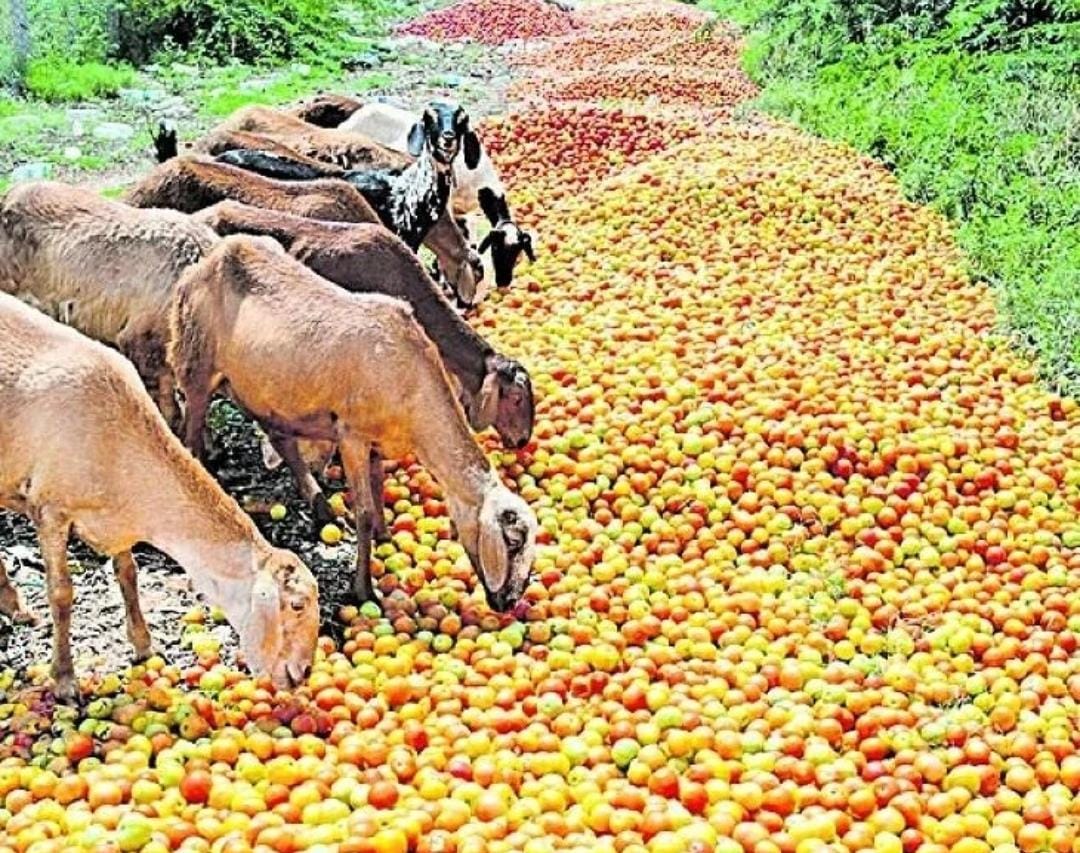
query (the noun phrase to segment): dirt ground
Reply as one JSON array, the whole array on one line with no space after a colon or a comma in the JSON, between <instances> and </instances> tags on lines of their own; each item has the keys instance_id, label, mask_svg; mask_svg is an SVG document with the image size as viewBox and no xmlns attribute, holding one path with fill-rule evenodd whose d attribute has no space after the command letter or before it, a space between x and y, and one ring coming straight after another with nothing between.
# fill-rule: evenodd
<instances>
[{"instance_id":1,"label":"dirt ground","mask_svg":"<svg viewBox=\"0 0 1080 853\"><path fill-rule=\"evenodd\" d=\"M323 545L314 534L310 512L300 499L284 467L270 473L262 465L257 438L249 421L226 404L218 404L216 440L223 458L213 471L227 491L250 512L264 535L274 544L293 550L306 561L318 578L325 633L337 638L341 632L334 615L349 600L348 589L355 550L348 532L344 542L333 548ZM379 67L394 78L393 85L366 95L387 95L417 104L436 96L451 97L465 104L475 118L505 111L505 92L510 80L505 63L494 48L481 53L477 47L443 46L408 38L395 58ZM76 589L71 641L79 675L120 670L129 662L131 651L126 638L122 601L109 564L80 543L73 543L70 552ZM51 653L51 632L41 559L33 529L25 519L0 510L0 552L7 561L13 579L41 621L36 627L15 625L0 615L0 671L13 670L17 683L26 683L31 666L49 661ZM183 665L194 662L193 653L181 644L182 616L198 603L181 569L164 555L148 547L137 550L141 604L158 651L171 663ZM143 159L116 163L112 168L95 174L75 173L60 178L99 190L130 183L152 166L152 149L148 146ZM194 119L181 123L181 139L191 139L206 130L213 123ZM235 635L226 624L212 629L224 639L223 654L226 660L235 646ZM273 522L268 508L277 501L289 509L285 520ZM336 91L350 93L350 77L346 77ZM458 85L442 85L448 74ZM466 50L470 62L463 67Z\"/></svg>"}]
</instances>

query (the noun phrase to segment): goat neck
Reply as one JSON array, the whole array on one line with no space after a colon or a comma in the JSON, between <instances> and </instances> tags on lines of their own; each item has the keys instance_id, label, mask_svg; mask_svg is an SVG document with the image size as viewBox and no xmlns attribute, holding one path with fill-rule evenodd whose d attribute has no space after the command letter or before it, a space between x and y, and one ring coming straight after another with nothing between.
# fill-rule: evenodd
<instances>
[{"instance_id":1,"label":"goat neck","mask_svg":"<svg viewBox=\"0 0 1080 853\"><path fill-rule=\"evenodd\" d=\"M440 369L437 374L433 371L421 381L429 387L421 394L421 399L432 401L446 401L446 411L429 410L421 417L412 418L410 425L410 444L421 464L431 472L448 497L451 514L459 529L465 525L472 526L487 493L498 482L494 470L469 430L463 409L458 401L447 394L447 375Z\"/></svg>"},{"instance_id":2,"label":"goat neck","mask_svg":"<svg viewBox=\"0 0 1080 853\"><path fill-rule=\"evenodd\" d=\"M149 455L133 485L145 479L130 504L128 516L136 527L135 538L159 549L184 568L196 590L210 600L220 604L232 625L243 625L249 609L248 595L257 563L270 552L270 548L234 500L217 489L210 475L194 461L170 434L163 438L163 451Z\"/></svg>"},{"instance_id":3,"label":"goat neck","mask_svg":"<svg viewBox=\"0 0 1080 853\"><path fill-rule=\"evenodd\" d=\"M415 251L424 237L446 208L452 185L452 173L449 167L437 162L429 146L425 143L425 149L417 160L401 172L391 189L390 197L393 208L392 214L398 226L398 234Z\"/></svg>"}]
</instances>

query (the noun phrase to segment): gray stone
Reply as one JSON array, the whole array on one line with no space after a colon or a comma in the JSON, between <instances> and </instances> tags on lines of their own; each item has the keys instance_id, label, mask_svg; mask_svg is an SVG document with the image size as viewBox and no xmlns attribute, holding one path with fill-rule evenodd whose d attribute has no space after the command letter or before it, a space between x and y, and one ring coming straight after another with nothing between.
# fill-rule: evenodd
<instances>
[{"instance_id":1,"label":"gray stone","mask_svg":"<svg viewBox=\"0 0 1080 853\"><path fill-rule=\"evenodd\" d=\"M119 90L118 95L122 102L135 106L143 106L152 105L158 103L167 97L165 90L155 89L124 88Z\"/></svg>"},{"instance_id":2,"label":"gray stone","mask_svg":"<svg viewBox=\"0 0 1080 853\"><path fill-rule=\"evenodd\" d=\"M196 66L186 64L178 62L174 62L171 66L171 69L174 73L186 76L196 76L200 73L200 69Z\"/></svg>"},{"instance_id":3,"label":"gray stone","mask_svg":"<svg viewBox=\"0 0 1080 853\"><path fill-rule=\"evenodd\" d=\"M66 159L73 161L79 159L82 155L81 147L72 145L64 148L63 155Z\"/></svg>"},{"instance_id":4,"label":"gray stone","mask_svg":"<svg viewBox=\"0 0 1080 853\"><path fill-rule=\"evenodd\" d=\"M101 109L93 108L74 108L65 110L65 116L68 121L84 123L89 122L94 122L100 120L104 114Z\"/></svg>"},{"instance_id":5,"label":"gray stone","mask_svg":"<svg viewBox=\"0 0 1080 853\"><path fill-rule=\"evenodd\" d=\"M406 35L387 40L380 45L376 45L376 49L384 52L393 53L415 49L433 51L441 51L442 47L438 42L419 36Z\"/></svg>"},{"instance_id":6,"label":"gray stone","mask_svg":"<svg viewBox=\"0 0 1080 853\"><path fill-rule=\"evenodd\" d=\"M155 113L160 116L170 118L179 118L187 116L191 113L191 109L181 96L172 96L163 100L156 105L154 109Z\"/></svg>"},{"instance_id":7,"label":"gray stone","mask_svg":"<svg viewBox=\"0 0 1080 853\"><path fill-rule=\"evenodd\" d=\"M364 69L370 69L380 66L383 62L382 57L375 53L371 52L366 52L349 57L343 64L345 68L349 70Z\"/></svg>"},{"instance_id":8,"label":"gray stone","mask_svg":"<svg viewBox=\"0 0 1080 853\"><path fill-rule=\"evenodd\" d=\"M14 183L47 179L52 173L52 164L47 162L34 162L20 165L11 171L10 176L10 180Z\"/></svg>"},{"instance_id":9,"label":"gray stone","mask_svg":"<svg viewBox=\"0 0 1080 853\"><path fill-rule=\"evenodd\" d=\"M93 136L98 139L109 141L123 141L131 138L135 135L135 130L130 124L119 122L104 122L95 126L93 130Z\"/></svg>"},{"instance_id":10,"label":"gray stone","mask_svg":"<svg viewBox=\"0 0 1080 853\"><path fill-rule=\"evenodd\" d=\"M464 79L461 75L450 73L451 74L446 74L437 79L437 83L452 88L460 87L463 83Z\"/></svg>"},{"instance_id":11,"label":"gray stone","mask_svg":"<svg viewBox=\"0 0 1080 853\"><path fill-rule=\"evenodd\" d=\"M297 62L292 64L290 67L291 71L302 76L309 76L312 70L309 64Z\"/></svg>"}]
</instances>

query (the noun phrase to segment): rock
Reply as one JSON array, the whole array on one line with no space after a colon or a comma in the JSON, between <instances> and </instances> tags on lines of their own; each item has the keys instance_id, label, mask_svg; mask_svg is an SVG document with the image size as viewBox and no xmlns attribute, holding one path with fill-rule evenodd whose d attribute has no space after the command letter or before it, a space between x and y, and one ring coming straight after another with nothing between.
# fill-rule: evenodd
<instances>
[{"instance_id":1,"label":"rock","mask_svg":"<svg viewBox=\"0 0 1080 853\"><path fill-rule=\"evenodd\" d=\"M190 108L184 100L182 96L174 95L163 98L153 105L153 112L155 116L162 118L179 118L190 114Z\"/></svg>"},{"instance_id":2,"label":"rock","mask_svg":"<svg viewBox=\"0 0 1080 853\"><path fill-rule=\"evenodd\" d=\"M441 51L443 46L433 40L418 36L407 35L397 37L376 45L375 49L385 53L392 53L407 52L413 49L431 51Z\"/></svg>"},{"instance_id":3,"label":"rock","mask_svg":"<svg viewBox=\"0 0 1080 853\"><path fill-rule=\"evenodd\" d=\"M79 159L82 155L82 151L80 147L74 145L65 147L63 151L63 156L67 159L73 161Z\"/></svg>"},{"instance_id":4,"label":"rock","mask_svg":"<svg viewBox=\"0 0 1080 853\"><path fill-rule=\"evenodd\" d=\"M343 62L343 66L348 70L362 70L371 69L379 66L383 63L383 59L375 53L368 52L355 55L348 58Z\"/></svg>"},{"instance_id":5,"label":"rock","mask_svg":"<svg viewBox=\"0 0 1080 853\"><path fill-rule=\"evenodd\" d=\"M185 76L195 76L200 73L200 69L196 66L186 64L179 62L175 62L170 66L173 73Z\"/></svg>"},{"instance_id":6,"label":"rock","mask_svg":"<svg viewBox=\"0 0 1080 853\"><path fill-rule=\"evenodd\" d=\"M13 183L47 179L52 173L52 164L47 162L35 162L21 165L12 170L9 177Z\"/></svg>"},{"instance_id":7,"label":"rock","mask_svg":"<svg viewBox=\"0 0 1080 853\"><path fill-rule=\"evenodd\" d=\"M167 97L166 92L160 89L149 89L123 88L119 90L118 95L122 102L135 106L146 106L155 104L160 102Z\"/></svg>"},{"instance_id":8,"label":"rock","mask_svg":"<svg viewBox=\"0 0 1080 853\"><path fill-rule=\"evenodd\" d=\"M451 88L455 88L459 87L463 84L464 80L461 75L450 73L437 78L437 83Z\"/></svg>"},{"instance_id":9,"label":"rock","mask_svg":"<svg viewBox=\"0 0 1080 853\"><path fill-rule=\"evenodd\" d=\"M309 76L311 72L311 66L305 63L301 63L297 62L292 64L290 67L291 71L302 76Z\"/></svg>"},{"instance_id":10,"label":"rock","mask_svg":"<svg viewBox=\"0 0 1080 853\"><path fill-rule=\"evenodd\" d=\"M129 124L120 122L104 122L95 126L93 130L93 136L98 139L110 141L121 141L129 139L133 137L135 133L135 129Z\"/></svg>"},{"instance_id":11,"label":"rock","mask_svg":"<svg viewBox=\"0 0 1080 853\"><path fill-rule=\"evenodd\" d=\"M104 116L102 110L95 108L73 108L65 110L65 118L72 123L79 123L96 122Z\"/></svg>"}]
</instances>

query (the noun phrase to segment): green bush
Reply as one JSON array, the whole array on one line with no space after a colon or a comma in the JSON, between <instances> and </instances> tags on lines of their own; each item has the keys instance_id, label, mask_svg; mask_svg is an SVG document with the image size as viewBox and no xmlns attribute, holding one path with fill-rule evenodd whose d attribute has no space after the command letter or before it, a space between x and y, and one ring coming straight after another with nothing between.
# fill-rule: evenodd
<instances>
[{"instance_id":1,"label":"green bush","mask_svg":"<svg viewBox=\"0 0 1080 853\"><path fill-rule=\"evenodd\" d=\"M817 134L841 140L886 162L913 200L932 204L958 223L957 235L972 262L972 273L995 285L1004 319L1018 339L1040 353L1047 377L1063 388L1080 390L1080 2L1073 0L888 0L845 2L841 0L704 0L703 5L744 25L750 31L745 67L764 88L758 104L767 111L793 119Z\"/></svg>"},{"instance_id":2,"label":"green bush","mask_svg":"<svg viewBox=\"0 0 1080 853\"><path fill-rule=\"evenodd\" d=\"M208 59L253 62L291 59L317 53L341 37L345 24L330 0L163 0L123 0L118 21L118 55L137 64L147 62L160 48L170 46L197 53Z\"/></svg>"},{"instance_id":3,"label":"green bush","mask_svg":"<svg viewBox=\"0 0 1080 853\"><path fill-rule=\"evenodd\" d=\"M94 62L82 63L66 61L55 57L33 60L28 67L25 83L28 93L47 101L56 102L85 100L90 98L114 96L120 88L131 85L135 76L132 68L125 65L115 66Z\"/></svg>"}]
</instances>

